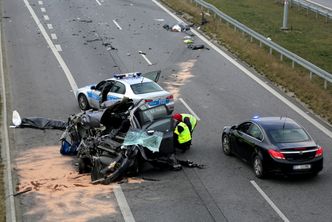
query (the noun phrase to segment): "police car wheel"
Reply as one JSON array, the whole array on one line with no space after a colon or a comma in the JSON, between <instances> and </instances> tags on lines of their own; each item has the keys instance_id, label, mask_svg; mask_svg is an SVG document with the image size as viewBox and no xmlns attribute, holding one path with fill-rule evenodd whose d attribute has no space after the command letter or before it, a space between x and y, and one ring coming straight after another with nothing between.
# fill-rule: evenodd
<instances>
[{"instance_id":1,"label":"police car wheel","mask_svg":"<svg viewBox=\"0 0 332 222\"><path fill-rule=\"evenodd\" d=\"M88 101L85 95L81 94L78 96L78 103L81 110L86 110L90 108L89 102Z\"/></svg>"}]
</instances>

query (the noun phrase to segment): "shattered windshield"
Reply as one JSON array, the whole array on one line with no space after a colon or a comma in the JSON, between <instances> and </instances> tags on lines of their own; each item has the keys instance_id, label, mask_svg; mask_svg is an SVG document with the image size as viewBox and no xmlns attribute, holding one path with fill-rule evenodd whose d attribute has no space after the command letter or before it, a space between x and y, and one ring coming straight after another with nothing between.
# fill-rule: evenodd
<instances>
[{"instance_id":1,"label":"shattered windshield","mask_svg":"<svg viewBox=\"0 0 332 222\"><path fill-rule=\"evenodd\" d=\"M144 130L134 129L130 129L127 133L124 140L123 145L141 145L144 147L148 148L150 151L155 152L159 152L159 148L163 137L163 133L161 132L156 132L156 131L152 134L150 135L146 132Z\"/></svg>"}]
</instances>

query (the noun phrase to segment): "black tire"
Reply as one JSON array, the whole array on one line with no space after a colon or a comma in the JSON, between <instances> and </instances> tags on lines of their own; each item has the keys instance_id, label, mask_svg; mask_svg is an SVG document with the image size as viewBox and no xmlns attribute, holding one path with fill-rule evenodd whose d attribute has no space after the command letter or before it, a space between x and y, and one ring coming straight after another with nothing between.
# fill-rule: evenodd
<instances>
[{"instance_id":1,"label":"black tire","mask_svg":"<svg viewBox=\"0 0 332 222\"><path fill-rule=\"evenodd\" d=\"M79 158L78 161L78 166L79 174L86 173L90 173L91 171L92 165L90 159L86 158Z\"/></svg>"},{"instance_id":2,"label":"black tire","mask_svg":"<svg viewBox=\"0 0 332 222\"><path fill-rule=\"evenodd\" d=\"M225 155L230 156L232 155L230 146L229 141L229 137L225 134L223 134L222 137L222 149Z\"/></svg>"},{"instance_id":3,"label":"black tire","mask_svg":"<svg viewBox=\"0 0 332 222\"><path fill-rule=\"evenodd\" d=\"M266 173L264 168L262 158L258 155L256 155L253 160L253 167L254 173L256 177L262 179L266 177Z\"/></svg>"},{"instance_id":4,"label":"black tire","mask_svg":"<svg viewBox=\"0 0 332 222\"><path fill-rule=\"evenodd\" d=\"M83 111L90 109L90 105L85 95L83 94L79 94L78 97L78 104L81 110L85 110Z\"/></svg>"}]
</instances>

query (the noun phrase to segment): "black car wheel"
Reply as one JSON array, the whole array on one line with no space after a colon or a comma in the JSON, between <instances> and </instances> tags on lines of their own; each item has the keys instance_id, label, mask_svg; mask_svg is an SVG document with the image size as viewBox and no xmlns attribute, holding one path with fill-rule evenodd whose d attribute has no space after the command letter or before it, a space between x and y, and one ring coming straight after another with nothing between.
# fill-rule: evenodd
<instances>
[{"instance_id":1,"label":"black car wheel","mask_svg":"<svg viewBox=\"0 0 332 222\"><path fill-rule=\"evenodd\" d=\"M86 97L84 94L80 94L78 97L78 103L81 110L86 110L90 108L90 106Z\"/></svg>"},{"instance_id":2,"label":"black car wheel","mask_svg":"<svg viewBox=\"0 0 332 222\"><path fill-rule=\"evenodd\" d=\"M266 174L264 169L262 160L260 156L258 155L257 154L254 158L253 165L253 169L256 177L261 178L261 179L265 177L265 173Z\"/></svg>"},{"instance_id":3,"label":"black car wheel","mask_svg":"<svg viewBox=\"0 0 332 222\"><path fill-rule=\"evenodd\" d=\"M229 155L227 156L231 155L231 150L229 141L229 137L227 135L223 134L222 137L222 149L225 155Z\"/></svg>"}]
</instances>

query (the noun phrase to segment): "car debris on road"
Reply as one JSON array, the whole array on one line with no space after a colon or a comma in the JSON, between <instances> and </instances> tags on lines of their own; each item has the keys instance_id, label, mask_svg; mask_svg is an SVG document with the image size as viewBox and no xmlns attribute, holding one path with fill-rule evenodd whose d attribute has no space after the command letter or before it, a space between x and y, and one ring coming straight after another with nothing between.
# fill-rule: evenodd
<instances>
[{"instance_id":1,"label":"car debris on road","mask_svg":"<svg viewBox=\"0 0 332 222\"><path fill-rule=\"evenodd\" d=\"M61 143L60 153L64 155L76 155L78 163L78 169L79 173L91 173L91 180L93 184L101 183L108 184L118 180L126 176L136 175L144 170L144 163L149 163L153 167L158 169L181 170L183 166L188 167L204 168L204 165L198 164L188 160L180 160L175 157L176 152L173 143L173 130L174 124L171 114L166 105L161 105L153 107L148 107L143 100L137 103L127 97L104 109L96 110L89 110L74 114L69 117L67 122L59 120L55 120L39 117L25 118L21 118L16 110L13 113L13 123L15 128L55 129L64 131L60 139Z\"/></svg>"}]
</instances>

